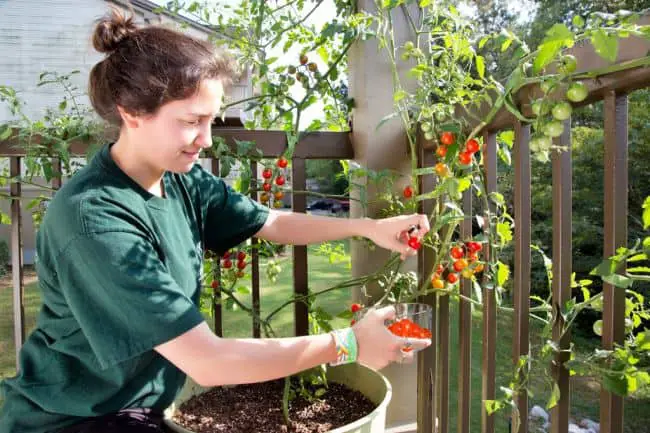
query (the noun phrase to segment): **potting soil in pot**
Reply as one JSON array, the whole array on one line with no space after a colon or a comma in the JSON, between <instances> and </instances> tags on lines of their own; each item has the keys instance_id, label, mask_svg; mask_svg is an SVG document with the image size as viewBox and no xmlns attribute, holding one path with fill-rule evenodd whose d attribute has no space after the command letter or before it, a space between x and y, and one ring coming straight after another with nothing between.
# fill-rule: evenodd
<instances>
[{"instance_id":1,"label":"potting soil in pot","mask_svg":"<svg viewBox=\"0 0 650 433\"><path fill-rule=\"evenodd\" d=\"M285 380L277 380L261 383L228 387L218 387L198 396L192 398L180 406L172 420L187 429L197 433L283 433L287 432L306 433L318 433L325 432L353 422L372 412L377 406L359 392L330 381L328 390L323 396L311 402L297 396L290 404L290 413L291 425L285 425L282 410L282 394Z\"/></svg>"}]
</instances>

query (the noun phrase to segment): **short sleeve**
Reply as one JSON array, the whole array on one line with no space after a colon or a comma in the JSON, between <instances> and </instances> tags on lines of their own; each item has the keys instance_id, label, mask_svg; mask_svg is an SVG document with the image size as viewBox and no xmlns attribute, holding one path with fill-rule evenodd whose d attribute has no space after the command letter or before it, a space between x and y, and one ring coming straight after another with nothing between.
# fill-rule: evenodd
<instances>
[{"instance_id":1,"label":"short sleeve","mask_svg":"<svg viewBox=\"0 0 650 433\"><path fill-rule=\"evenodd\" d=\"M153 244L137 231L113 231L81 235L72 240L56 262L57 277L66 300L100 365L104 369L141 354L192 329L204 320L199 310L187 294L191 288L181 288L169 274L159 257Z\"/></svg>"},{"instance_id":2,"label":"short sleeve","mask_svg":"<svg viewBox=\"0 0 650 433\"><path fill-rule=\"evenodd\" d=\"M211 185L202 189L202 194L207 201L207 213L204 230L206 243L206 248L220 254L237 245L256 234L264 226L269 214L269 209L248 196L237 192L222 180L211 174L206 172L207 181Z\"/></svg>"}]
</instances>

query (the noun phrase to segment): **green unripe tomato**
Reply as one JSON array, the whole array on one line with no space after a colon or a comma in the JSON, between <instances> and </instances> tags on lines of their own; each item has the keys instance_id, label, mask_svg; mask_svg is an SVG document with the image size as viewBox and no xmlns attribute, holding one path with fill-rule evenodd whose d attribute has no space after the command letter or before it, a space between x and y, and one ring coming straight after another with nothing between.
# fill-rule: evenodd
<instances>
[{"instance_id":1,"label":"green unripe tomato","mask_svg":"<svg viewBox=\"0 0 650 433\"><path fill-rule=\"evenodd\" d=\"M564 131L564 126L562 122L557 120L548 122L543 128L543 131L546 136L555 138L561 136Z\"/></svg>"},{"instance_id":2,"label":"green unripe tomato","mask_svg":"<svg viewBox=\"0 0 650 433\"><path fill-rule=\"evenodd\" d=\"M584 100L588 95L588 91L587 86L580 82L576 82L572 83L566 93L566 96L569 101L576 102L580 102Z\"/></svg>"},{"instance_id":3,"label":"green unripe tomato","mask_svg":"<svg viewBox=\"0 0 650 433\"><path fill-rule=\"evenodd\" d=\"M564 101L558 103L553 107L552 112L553 117L557 120L562 121L569 119L572 112L572 107L568 102Z\"/></svg>"}]
</instances>

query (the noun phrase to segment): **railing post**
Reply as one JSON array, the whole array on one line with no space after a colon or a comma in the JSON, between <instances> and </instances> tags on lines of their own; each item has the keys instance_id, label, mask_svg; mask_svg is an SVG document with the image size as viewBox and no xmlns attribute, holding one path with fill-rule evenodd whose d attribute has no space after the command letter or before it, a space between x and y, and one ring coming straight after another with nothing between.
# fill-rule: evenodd
<instances>
[{"instance_id":1,"label":"railing post","mask_svg":"<svg viewBox=\"0 0 650 433\"><path fill-rule=\"evenodd\" d=\"M459 375L458 379L459 383L458 388L458 415L457 419L458 425L457 433L470 433L470 428L471 402L472 398L471 393L471 331L472 325L471 302L460 297L459 302ZM471 188L463 192L463 200L462 207L465 217L460 227L460 236L462 241L469 240L472 236L472 191ZM460 282L460 294L470 299L472 295L471 280L464 278L459 274Z\"/></svg>"},{"instance_id":2,"label":"railing post","mask_svg":"<svg viewBox=\"0 0 650 433\"><path fill-rule=\"evenodd\" d=\"M604 189L604 256L609 257L616 254L616 249L627 244L628 176L628 102L627 95L618 95L613 91L608 91L604 97L605 160ZM612 350L615 344L622 344L624 337L625 291L604 282L603 289L604 302L602 344L604 349ZM600 407L601 431L605 433L623 433L623 398L603 389L601 390Z\"/></svg>"},{"instance_id":3,"label":"railing post","mask_svg":"<svg viewBox=\"0 0 650 433\"><path fill-rule=\"evenodd\" d=\"M497 333L496 304L494 281L492 281L493 288L487 288L487 273L484 273L482 294L483 302L483 313L482 334L483 338L482 359L482 382L481 433L495 433L494 414L488 415L484 405L485 400L494 400L496 395L496 337ZM495 215L495 206L489 195L497 190L497 168L496 133L485 131L484 136L484 142L483 153L488 205L486 212L484 231L495 230L491 226L491 216ZM484 248L484 259L486 263L490 263L493 252L488 241Z\"/></svg>"},{"instance_id":4,"label":"railing post","mask_svg":"<svg viewBox=\"0 0 650 433\"><path fill-rule=\"evenodd\" d=\"M261 338L260 320L260 295L259 254L257 246L259 242L257 238L253 237L251 240L252 251L251 252L251 267L252 289L252 300L253 322L253 337L257 338ZM257 190L257 162L251 162L250 167L252 173L251 182L251 198L256 201L258 197Z\"/></svg>"},{"instance_id":5,"label":"railing post","mask_svg":"<svg viewBox=\"0 0 650 433\"><path fill-rule=\"evenodd\" d=\"M13 181L10 186L11 204L11 236L12 270L14 322L14 333L16 360L16 369L19 370L19 354L25 338L24 290L23 264L22 226L21 203L21 185L19 181ZM10 178L17 178L21 176L21 157L14 156L10 158Z\"/></svg>"},{"instance_id":6,"label":"railing post","mask_svg":"<svg viewBox=\"0 0 650 433\"><path fill-rule=\"evenodd\" d=\"M565 324L560 312L571 296L572 252L572 180L571 157L571 119L564 122L564 133L556 141L559 145L568 148L559 152L553 152L552 159L553 246L552 263L553 276L552 285L552 303L556 318L553 329L553 338L561 350L568 350L570 346L570 333L562 334L562 329ZM562 364L569 359L568 352L561 352L556 355L553 367L553 374L560 391L560 399L555 407L551 409L551 433L568 433L570 410L570 381L569 372Z\"/></svg>"},{"instance_id":7,"label":"railing post","mask_svg":"<svg viewBox=\"0 0 650 433\"><path fill-rule=\"evenodd\" d=\"M296 246L293 246L293 263L294 293L296 297L305 297L309 295L308 286L308 271L307 246ZM295 303L295 319L294 323L296 336L309 335L308 307L306 302L299 301ZM293 190L306 191L306 163L305 159L299 158L294 158L292 162L292 186ZM297 194L292 193L292 202L293 212L306 213L306 194L302 193Z\"/></svg>"},{"instance_id":8,"label":"railing post","mask_svg":"<svg viewBox=\"0 0 650 433\"><path fill-rule=\"evenodd\" d=\"M214 314L213 319L214 327L214 331L217 336L223 337L223 311L221 301L222 300L220 286L213 291L213 304L212 306ZM211 158L211 172L216 176L220 175L219 158ZM220 279L220 259L219 257L214 265L217 267L215 274Z\"/></svg>"},{"instance_id":9,"label":"railing post","mask_svg":"<svg viewBox=\"0 0 650 433\"><path fill-rule=\"evenodd\" d=\"M531 255L530 251L531 235L531 178L530 155L530 126L515 122L515 142L513 163L515 167L514 195L515 243L514 270L514 310L513 361L516 366L520 357L529 355L529 305L531 269ZM520 429L513 429L513 433L528 433L528 397L526 392L520 392L516 400Z\"/></svg>"},{"instance_id":10,"label":"railing post","mask_svg":"<svg viewBox=\"0 0 650 433\"><path fill-rule=\"evenodd\" d=\"M417 300L431 306L433 311L432 342L430 347L419 352L417 362L417 433L424 433L435 432L435 418L437 402L436 396L438 375L438 356L439 346L437 328L439 321L437 306L438 297L434 294L429 294ZM430 272L435 261L434 251L429 248L425 248L418 253L418 272L421 284L429 284L424 279ZM421 133L418 137L418 167L425 167L434 165L436 161L434 154L429 150L424 149L422 145L422 138ZM435 188L436 181L434 175L424 175L419 177L419 189L420 193L431 191ZM435 204L433 200L420 201L419 212L429 215L433 212ZM439 375L446 378L448 373ZM442 386L441 391L448 387Z\"/></svg>"}]
</instances>

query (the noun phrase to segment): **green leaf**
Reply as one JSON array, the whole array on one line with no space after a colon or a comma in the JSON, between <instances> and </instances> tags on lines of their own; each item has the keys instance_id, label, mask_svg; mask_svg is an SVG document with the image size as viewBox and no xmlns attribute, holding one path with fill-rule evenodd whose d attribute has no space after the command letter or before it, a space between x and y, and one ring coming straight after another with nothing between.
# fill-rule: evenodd
<instances>
[{"instance_id":1,"label":"green leaf","mask_svg":"<svg viewBox=\"0 0 650 433\"><path fill-rule=\"evenodd\" d=\"M636 267L632 267L627 269L627 272L634 273L650 273L650 267L644 266L640 266Z\"/></svg>"},{"instance_id":2,"label":"green leaf","mask_svg":"<svg viewBox=\"0 0 650 433\"><path fill-rule=\"evenodd\" d=\"M486 400L484 401L485 409L488 415L491 415L501 409L505 406L502 402L495 400Z\"/></svg>"},{"instance_id":3,"label":"green leaf","mask_svg":"<svg viewBox=\"0 0 650 433\"><path fill-rule=\"evenodd\" d=\"M605 276L614 274L616 272L617 262L612 259L605 259L595 268L590 272L590 276L591 275Z\"/></svg>"},{"instance_id":4,"label":"green leaf","mask_svg":"<svg viewBox=\"0 0 650 433\"><path fill-rule=\"evenodd\" d=\"M498 205L504 205L505 201L503 194L497 192L493 192L489 194L494 203Z\"/></svg>"},{"instance_id":5,"label":"green leaf","mask_svg":"<svg viewBox=\"0 0 650 433\"><path fill-rule=\"evenodd\" d=\"M513 39L509 38L502 43L501 48L501 52L504 52L509 48L513 41Z\"/></svg>"},{"instance_id":6,"label":"green leaf","mask_svg":"<svg viewBox=\"0 0 650 433\"><path fill-rule=\"evenodd\" d=\"M315 397L319 398L323 396L326 392L326 389L324 388L319 388L314 392Z\"/></svg>"},{"instance_id":7,"label":"green leaf","mask_svg":"<svg viewBox=\"0 0 650 433\"><path fill-rule=\"evenodd\" d=\"M638 350L645 351L650 351L650 333L644 332L640 332L636 335L635 340L635 344Z\"/></svg>"},{"instance_id":8,"label":"green leaf","mask_svg":"<svg viewBox=\"0 0 650 433\"><path fill-rule=\"evenodd\" d=\"M642 207L643 208L643 212L642 216L644 229L646 229L650 227L650 196L645 198L645 200Z\"/></svg>"},{"instance_id":9,"label":"green leaf","mask_svg":"<svg viewBox=\"0 0 650 433\"><path fill-rule=\"evenodd\" d=\"M424 8L430 5L431 4L431 0L420 0L419 5L422 8Z\"/></svg>"},{"instance_id":10,"label":"green leaf","mask_svg":"<svg viewBox=\"0 0 650 433\"><path fill-rule=\"evenodd\" d=\"M199 8L199 2L195 1L188 7L187 11L192 13L196 12Z\"/></svg>"},{"instance_id":11,"label":"green leaf","mask_svg":"<svg viewBox=\"0 0 650 433\"><path fill-rule=\"evenodd\" d=\"M481 79L484 79L485 75L485 64L483 56L477 55L475 59L478 74Z\"/></svg>"},{"instance_id":12,"label":"green leaf","mask_svg":"<svg viewBox=\"0 0 650 433\"><path fill-rule=\"evenodd\" d=\"M569 47L573 46L575 35L565 24L557 23L550 28L547 32L545 37L542 43L555 42L560 42L566 46Z\"/></svg>"},{"instance_id":13,"label":"green leaf","mask_svg":"<svg viewBox=\"0 0 650 433\"><path fill-rule=\"evenodd\" d=\"M504 143L510 148L512 148L514 143L514 131L509 130L511 131L504 131L499 133L497 137L498 141Z\"/></svg>"},{"instance_id":14,"label":"green leaf","mask_svg":"<svg viewBox=\"0 0 650 433\"><path fill-rule=\"evenodd\" d=\"M626 396L628 392L628 381L624 375L606 374L603 378L603 384L604 388L621 396Z\"/></svg>"},{"instance_id":15,"label":"green leaf","mask_svg":"<svg viewBox=\"0 0 650 433\"><path fill-rule=\"evenodd\" d=\"M537 74L546 66L552 61L561 50L563 45L559 42L549 42L551 43L542 44L540 47L540 51L536 57L533 64L533 69L535 74Z\"/></svg>"},{"instance_id":16,"label":"green leaf","mask_svg":"<svg viewBox=\"0 0 650 433\"><path fill-rule=\"evenodd\" d=\"M556 406L559 401L561 394L559 387L557 383L554 383L552 392L547 404L546 409L550 409Z\"/></svg>"},{"instance_id":17,"label":"green leaf","mask_svg":"<svg viewBox=\"0 0 650 433\"><path fill-rule=\"evenodd\" d=\"M323 62L327 64L329 61L329 52L324 45L321 45L317 50L317 52L323 61Z\"/></svg>"},{"instance_id":18,"label":"green leaf","mask_svg":"<svg viewBox=\"0 0 650 433\"><path fill-rule=\"evenodd\" d=\"M394 102L398 102L405 98L408 94L407 92L403 90L398 90L400 91L395 92L394 97Z\"/></svg>"},{"instance_id":19,"label":"green leaf","mask_svg":"<svg viewBox=\"0 0 650 433\"><path fill-rule=\"evenodd\" d=\"M8 125L4 125L4 128L0 134L0 141L4 141L8 139L12 134L12 128Z\"/></svg>"},{"instance_id":20,"label":"green leaf","mask_svg":"<svg viewBox=\"0 0 650 433\"><path fill-rule=\"evenodd\" d=\"M580 16L579 15L575 15L572 19L572 22L575 27L580 28L584 27L585 23L584 19Z\"/></svg>"},{"instance_id":21,"label":"green leaf","mask_svg":"<svg viewBox=\"0 0 650 433\"><path fill-rule=\"evenodd\" d=\"M352 319L354 316L350 309L347 309L342 311L336 315L337 318L348 319Z\"/></svg>"},{"instance_id":22,"label":"green leaf","mask_svg":"<svg viewBox=\"0 0 650 433\"><path fill-rule=\"evenodd\" d=\"M247 295L250 294L250 290L246 287L244 286L240 286L236 288L236 292L243 295Z\"/></svg>"},{"instance_id":23,"label":"green leaf","mask_svg":"<svg viewBox=\"0 0 650 433\"><path fill-rule=\"evenodd\" d=\"M604 30L600 29L593 32L591 37L591 41L597 54L599 54L603 58L612 62L616 60L618 53L618 41L617 37L612 35L608 35Z\"/></svg>"},{"instance_id":24,"label":"green leaf","mask_svg":"<svg viewBox=\"0 0 650 433\"><path fill-rule=\"evenodd\" d=\"M478 48L481 49L482 49L489 40L490 39L489 36L485 36L479 41Z\"/></svg>"},{"instance_id":25,"label":"green leaf","mask_svg":"<svg viewBox=\"0 0 650 433\"><path fill-rule=\"evenodd\" d=\"M557 23L549 29L543 42L539 48L539 52L533 63L533 72L538 73L553 60L564 47L569 47L573 46L575 35L570 31L566 25Z\"/></svg>"},{"instance_id":26,"label":"green leaf","mask_svg":"<svg viewBox=\"0 0 650 433\"><path fill-rule=\"evenodd\" d=\"M603 281L612 285L616 287L623 288L628 288L632 285L634 281L630 278L617 274L611 274L613 275L604 276L602 277Z\"/></svg>"},{"instance_id":27,"label":"green leaf","mask_svg":"<svg viewBox=\"0 0 650 433\"><path fill-rule=\"evenodd\" d=\"M458 192L462 193L466 190L471 187L472 183L471 182L471 178L464 177L466 178L463 178L459 179L458 186Z\"/></svg>"},{"instance_id":28,"label":"green leaf","mask_svg":"<svg viewBox=\"0 0 650 433\"><path fill-rule=\"evenodd\" d=\"M506 222L499 222L497 225L497 234L499 235L502 246L512 241L512 231L511 226L509 222L505 221Z\"/></svg>"},{"instance_id":29,"label":"green leaf","mask_svg":"<svg viewBox=\"0 0 650 433\"><path fill-rule=\"evenodd\" d=\"M583 294L584 300L582 301L588 301L591 297L590 293L588 289L584 287L581 287L581 290Z\"/></svg>"},{"instance_id":30,"label":"green leaf","mask_svg":"<svg viewBox=\"0 0 650 433\"><path fill-rule=\"evenodd\" d=\"M635 255L629 258L628 257L628 262L632 262L643 261L648 260L648 255L645 253L638 253L640 254L635 254Z\"/></svg>"},{"instance_id":31,"label":"green leaf","mask_svg":"<svg viewBox=\"0 0 650 433\"><path fill-rule=\"evenodd\" d=\"M497 264L497 284L502 287L506 283L509 278L510 272L509 266L499 261Z\"/></svg>"},{"instance_id":32,"label":"green leaf","mask_svg":"<svg viewBox=\"0 0 650 433\"><path fill-rule=\"evenodd\" d=\"M0 213L0 224L11 225L11 219L9 215L5 213L1 212Z\"/></svg>"}]
</instances>

